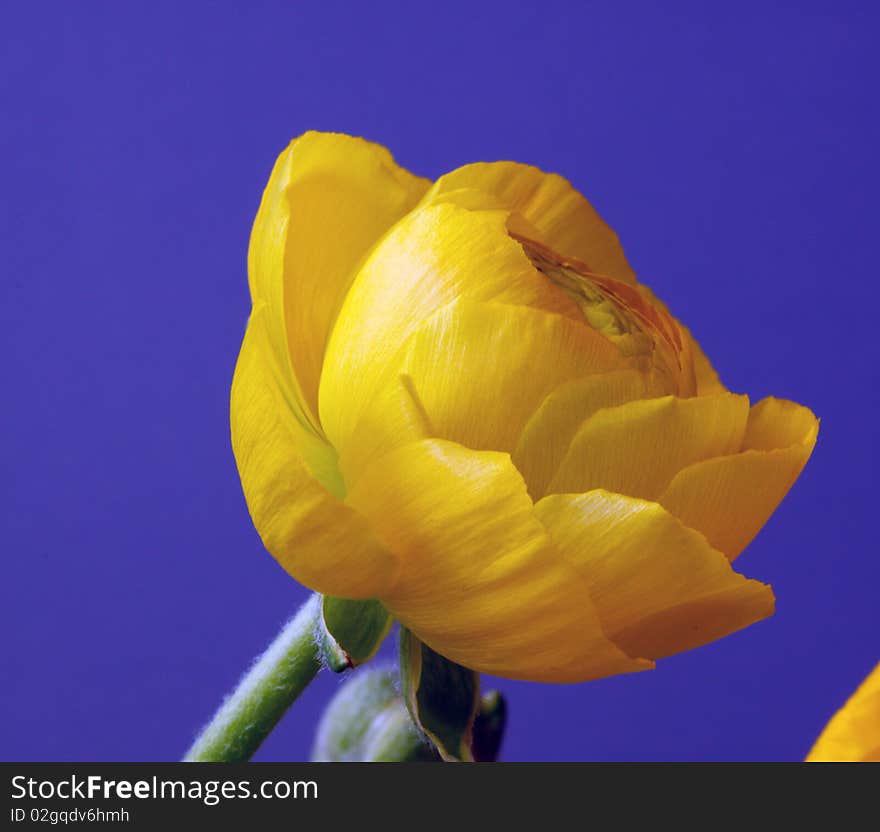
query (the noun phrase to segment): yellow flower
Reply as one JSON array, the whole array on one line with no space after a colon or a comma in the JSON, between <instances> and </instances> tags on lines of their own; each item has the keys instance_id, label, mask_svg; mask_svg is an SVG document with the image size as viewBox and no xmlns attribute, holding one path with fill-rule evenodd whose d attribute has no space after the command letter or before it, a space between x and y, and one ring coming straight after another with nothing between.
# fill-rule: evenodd
<instances>
[{"instance_id":1,"label":"yellow flower","mask_svg":"<svg viewBox=\"0 0 880 832\"><path fill-rule=\"evenodd\" d=\"M834 716L824 730L806 758L806 762L880 762L880 664L878 664L847 702Z\"/></svg>"},{"instance_id":2,"label":"yellow flower","mask_svg":"<svg viewBox=\"0 0 880 832\"><path fill-rule=\"evenodd\" d=\"M385 149L347 135L308 133L292 142L276 162L255 222L248 258L253 308L233 381L231 415L234 450L251 516L267 548L290 574L318 592L349 598L376 598L432 649L474 670L515 678L560 682L585 680L652 667L653 660L706 643L772 614L774 599L769 587L735 573L729 565L767 520L802 470L816 441L817 420L798 404L770 398L750 407L747 397L727 392L689 332L636 279L614 234L585 199L560 177L512 162L467 165L431 183L399 168Z\"/></svg>"}]
</instances>

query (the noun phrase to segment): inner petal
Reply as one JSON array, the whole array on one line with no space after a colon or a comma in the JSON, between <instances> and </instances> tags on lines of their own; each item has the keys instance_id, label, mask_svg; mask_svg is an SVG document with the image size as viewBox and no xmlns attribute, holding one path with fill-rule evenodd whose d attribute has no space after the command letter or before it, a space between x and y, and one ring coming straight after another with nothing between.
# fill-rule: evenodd
<instances>
[{"instance_id":1,"label":"inner petal","mask_svg":"<svg viewBox=\"0 0 880 832\"><path fill-rule=\"evenodd\" d=\"M683 399L671 396L634 401L597 412L580 427L549 487L549 493L578 493L599 488L649 500L657 500L674 475L684 467L698 461L737 452L741 447L749 412L748 397L731 394Z\"/></svg>"}]
</instances>

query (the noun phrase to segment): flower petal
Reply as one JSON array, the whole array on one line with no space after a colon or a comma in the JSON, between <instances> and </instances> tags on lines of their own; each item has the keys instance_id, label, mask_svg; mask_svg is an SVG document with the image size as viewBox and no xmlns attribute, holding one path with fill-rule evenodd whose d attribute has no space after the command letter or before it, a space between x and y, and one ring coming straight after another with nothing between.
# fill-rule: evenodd
<instances>
[{"instance_id":1,"label":"flower petal","mask_svg":"<svg viewBox=\"0 0 880 832\"><path fill-rule=\"evenodd\" d=\"M272 316L270 340L281 355L289 355L295 378L295 393L300 406L317 426L317 394L323 356L332 321L363 257L386 230L417 203L431 183L400 168L386 149L359 138L338 134L309 132L294 140L277 159L254 224L249 252L249 271L252 299L266 304Z\"/></svg>"},{"instance_id":2,"label":"flower petal","mask_svg":"<svg viewBox=\"0 0 880 832\"><path fill-rule=\"evenodd\" d=\"M335 452L307 425L297 420L285 394L284 377L277 353L271 348L265 321L265 308L259 307L251 317L240 352L232 387L230 409L233 448L245 496L255 525L267 549L292 576L316 591L346 598L373 598L389 587L397 572L397 559L374 538L366 520L330 492L341 493L341 481L335 467Z\"/></svg>"},{"instance_id":3,"label":"flower petal","mask_svg":"<svg viewBox=\"0 0 880 832\"><path fill-rule=\"evenodd\" d=\"M558 315L529 308L495 303L478 303L461 298L435 312L410 339L395 374L412 381L412 398L419 403L428 427L428 435L457 442L473 449L512 451L524 424L544 396L563 380L624 365L627 361L614 344L587 326ZM364 417L378 429L394 427L398 406L395 400L380 395L369 404ZM338 448L347 483L353 482L347 444ZM353 436L356 449L364 446L363 431L356 430ZM391 411L385 419L379 409L391 405Z\"/></svg>"},{"instance_id":4,"label":"flower petal","mask_svg":"<svg viewBox=\"0 0 880 832\"><path fill-rule=\"evenodd\" d=\"M701 347L690 331L684 325L678 322L690 344L696 380L696 391L698 396L716 395L726 392L726 388L720 379L719 375Z\"/></svg>"},{"instance_id":5,"label":"flower petal","mask_svg":"<svg viewBox=\"0 0 880 832\"><path fill-rule=\"evenodd\" d=\"M806 758L806 762L880 762L880 664L878 664L847 702L834 716L824 730Z\"/></svg>"},{"instance_id":6,"label":"flower petal","mask_svg":"<svg viewBox=\"0 0 880 832\"><path fill-rule=\"evenodd\" d=\"M420 439L425 439L435 435L411 377L404 375L399 375L380 388L372 398L353 431L339 448L339 467L348 488L353 487L363 471L372 461L385 455L395 448Z\"/></svg>"},{"instance_id":7,"label":"flower petal","mask_svg":"<svg viewBox=\"0 0 880 832\"><path fill-rule=\"evenodd\" d=\"M616 235L590 204L569 182L559 175L546 173L535 167L507 161L490 163L476 163L461 167L439 178L429 193L433 195L465 188L482 190L501 200L505 206L523 216L540 231L544 242L555 250L583 261L594 271L630 283L636 283L635 277Z\"/></svg>"},{"instance_id":8,"label":"flower petal","mask_svg":"<svg viewBox=\"0 0 880 832\"><path fill-rule=\"evenodd\" d=\"M425 440L400 447L376 462L363 474L347 499L370 519L381 540L400 557L402 566L397 583L381 600L395 617L435 651L466 667L502 676L539 681L578 681L645 668L649 663L629 658L606 639L582 579L557 553L541 523L536 518L524 484L505 453L472 451L445 440Z\"/></svg>"},{"instance_id":9,"label":"flower petal","mask_svg":"<svg viewBox=\"0 0 880 832\"><path fill-rule=\"evenodd\" d=\"M743 444L743 450L753 450L766 451L789 447L793 445L814 442L817 436L819 424L815 416L808 408L790 401L769 397L757 403L750 412Z\"/></svg>"},{"instance_id":10,"label":"flower petal","mask_svg":"<svg viewBox=\"0 0 880 832\"><path fill-rule=\"evenodd\" d=\"M549 486L550 493L578 493L598 488L651 500L657 499L673 477L680 469L697 461L734 452L741 446L748 416L748 400L746 396L724 395L683 399L670 396L636 401L598 411L581 425Z\"/></svg>"},{"instance_id":11,"label":"flower petal","mask_svg":"<svg viewBox=\"0 0 880 832\"><path fill-rule=\"evenodd\" d=\"M323 426L334 445L342 446L357 424L373 393L388 384L399 365L399 356L409 337L437 310L460 297L519 305L580 316L572 300L537 271L520 244L508 236L508 211L471 211L449 202L422 207L402 220L371 253L354 281L339 314L328 345L320 389L320 412Z\"/></svg>"},{"instance_id":12,"label":"flower petal","mask_svg":"<svg viewBox=\"0 0 880 832\"><path fill-rule=\"evenodd\" d=\"M675 475L659 501L688 526L702 532L713 546L723 552L733 561L760 531L799 476L814 449L819 423L809 410L793 403L767 398L751 409L741 453L702 461L684 468Z\"/></svg>"},{"instance_id":13,"label":"flower petal","mask_svg":"<svg viewBox=\"0 0 880 832\"><path fill-rule=\"evenodd\" d=\"M686 347L691 357L695 378L696 394L701 396L708 395L717 395L728 391L721 381L718 374L698 342L688 328L675 318L676 323L683 334ZM656 307L667 314L672 315L666 304L656 296L650 288L644 284L639 284L638 288L640 293L645 297Z\"/></svg>"},{"instance_id":14,"label":"flower petal","mask_svg":"<svg viewBox=\"0 0 880 832\"><path fill-rule=\"evenodd\" d=\"M725 556L711 548L699 533L688 529L658 504L598 490L578 495L551 495L538 502L535 510L561 552L584 577L606 632L627 654L659 658L705 644L772 614L774 603L771 588L733 572Z\"/></svg>"},{"instance_id":15,"label":"flower petal","mask_svg":"<svg viewBox=\"0 0 880 832\"><path fill-rule=\"evenodd\" d=\"M553 477L566 453L577 430L585 420L601 409L620 405L629 401L660 396L667 392L656 377L636 370L626 369L597 373L563 383L546 396L524 426L512 456L514 463L523 476L534 500L544 496Z\"/></svg>"}]
</instances>

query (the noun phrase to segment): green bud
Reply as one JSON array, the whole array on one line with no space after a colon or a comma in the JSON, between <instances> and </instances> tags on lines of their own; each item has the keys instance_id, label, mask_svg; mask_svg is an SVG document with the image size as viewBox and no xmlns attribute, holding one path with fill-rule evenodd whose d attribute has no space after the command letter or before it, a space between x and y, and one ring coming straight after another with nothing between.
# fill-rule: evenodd
<instances>
[{"instance_id":1,"label":"green bud","mask_svg":"<svg viewBox=\"0 0 880 832\"><path fill-rule=\"evenodd\" d=\"M413 723L402 697L397 699L385 711L380 718L375 719L364 739L364 751L362 760L373 762L440 762L441 758L434 747L425 739Z\"/></svg>"},{"instance_id":2,"label":"green bud","mask_svg":"<svg viewBox=\"0 0 880 832\"><path fill-rule=\"evenodd\" d=\"M320 722L311 758L316 762L387 762L396 761L419 762L439 761L439 757L434 749L421 735L413 723L397 687L397 673L391 668L377 668L357 672L332 699Z\"/></svg>"},{"instance_id":3,"label":"green bud","mask_svg":"<svg viewBox=\"0 0 880 832\"><path fill-rule=\"evenodd\" d=\"M435 746L445 761L473 761L472 743L474 722L479 705L479 678L477 673L450 661L433 651L405 628L401 628L400 643L400 665L402 692L413 721Z\"/></svg>"},{"instance_id":4,"label":"green bud","mask_svg":"<svg viewBox=\"0 0 880 832\"><path fill-rule=\"evenodd\" d=\"M482 697L474 724L472 745L474 760L478 762L493 762L497 760L507 720L507 703L500 691L491 691Z\"/></svg>"},{"instance_id":5,"label":"green bud","mask_svg":"<svg viewBox=\"0 0 880 832\"><path fill-rule=\"evenodd\" d=\"M341 672L364 663L375 654L391 627L392 618L379 601L352 601L323 595L317 637L326 665L335 672Z\"/></svg>"}]
</instances>

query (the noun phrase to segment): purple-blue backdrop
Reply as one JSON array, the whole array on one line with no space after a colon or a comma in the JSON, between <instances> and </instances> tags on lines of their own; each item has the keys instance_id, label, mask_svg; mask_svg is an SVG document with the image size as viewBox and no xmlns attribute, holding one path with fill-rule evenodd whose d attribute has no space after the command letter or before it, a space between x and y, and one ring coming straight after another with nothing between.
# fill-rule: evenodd
<instances>
[{"instance_id":1,"label":"purple-blue backdrop","mask_svg":"<svg viewBox=\"0 0 880 832\"><path fill-rule=\"evenodd\" d=\"M0 328L2 343L2 663L0 757L23 760L160 760L177 758L243 669L305 595L263 550L246 512L228 441L228 386L248 310L245 264L250 225L274 158L291 137L311 127L360 134L389 145L401 163L428 177L468 161L512 157L563 173L585 192L619 232L638 273L691 325L731 388L760 397L771 393L808 403L823 420L815 456L787 500L739 563L747 574L772 582L779 600L776 617L711 646L665 661L653 672L571 687L499 682L510 698L512 719L503 754L507 760L800 759L832 712L880 657L875 482L878 360L876 259L878 174L877 5L865 2L708 4L501 2L436 4L331 2L10 4L0 18ZM258 753L262 761L306 758L316 716L340 681L326 674L308 691Z\"/></svg>"}]
</instances>

